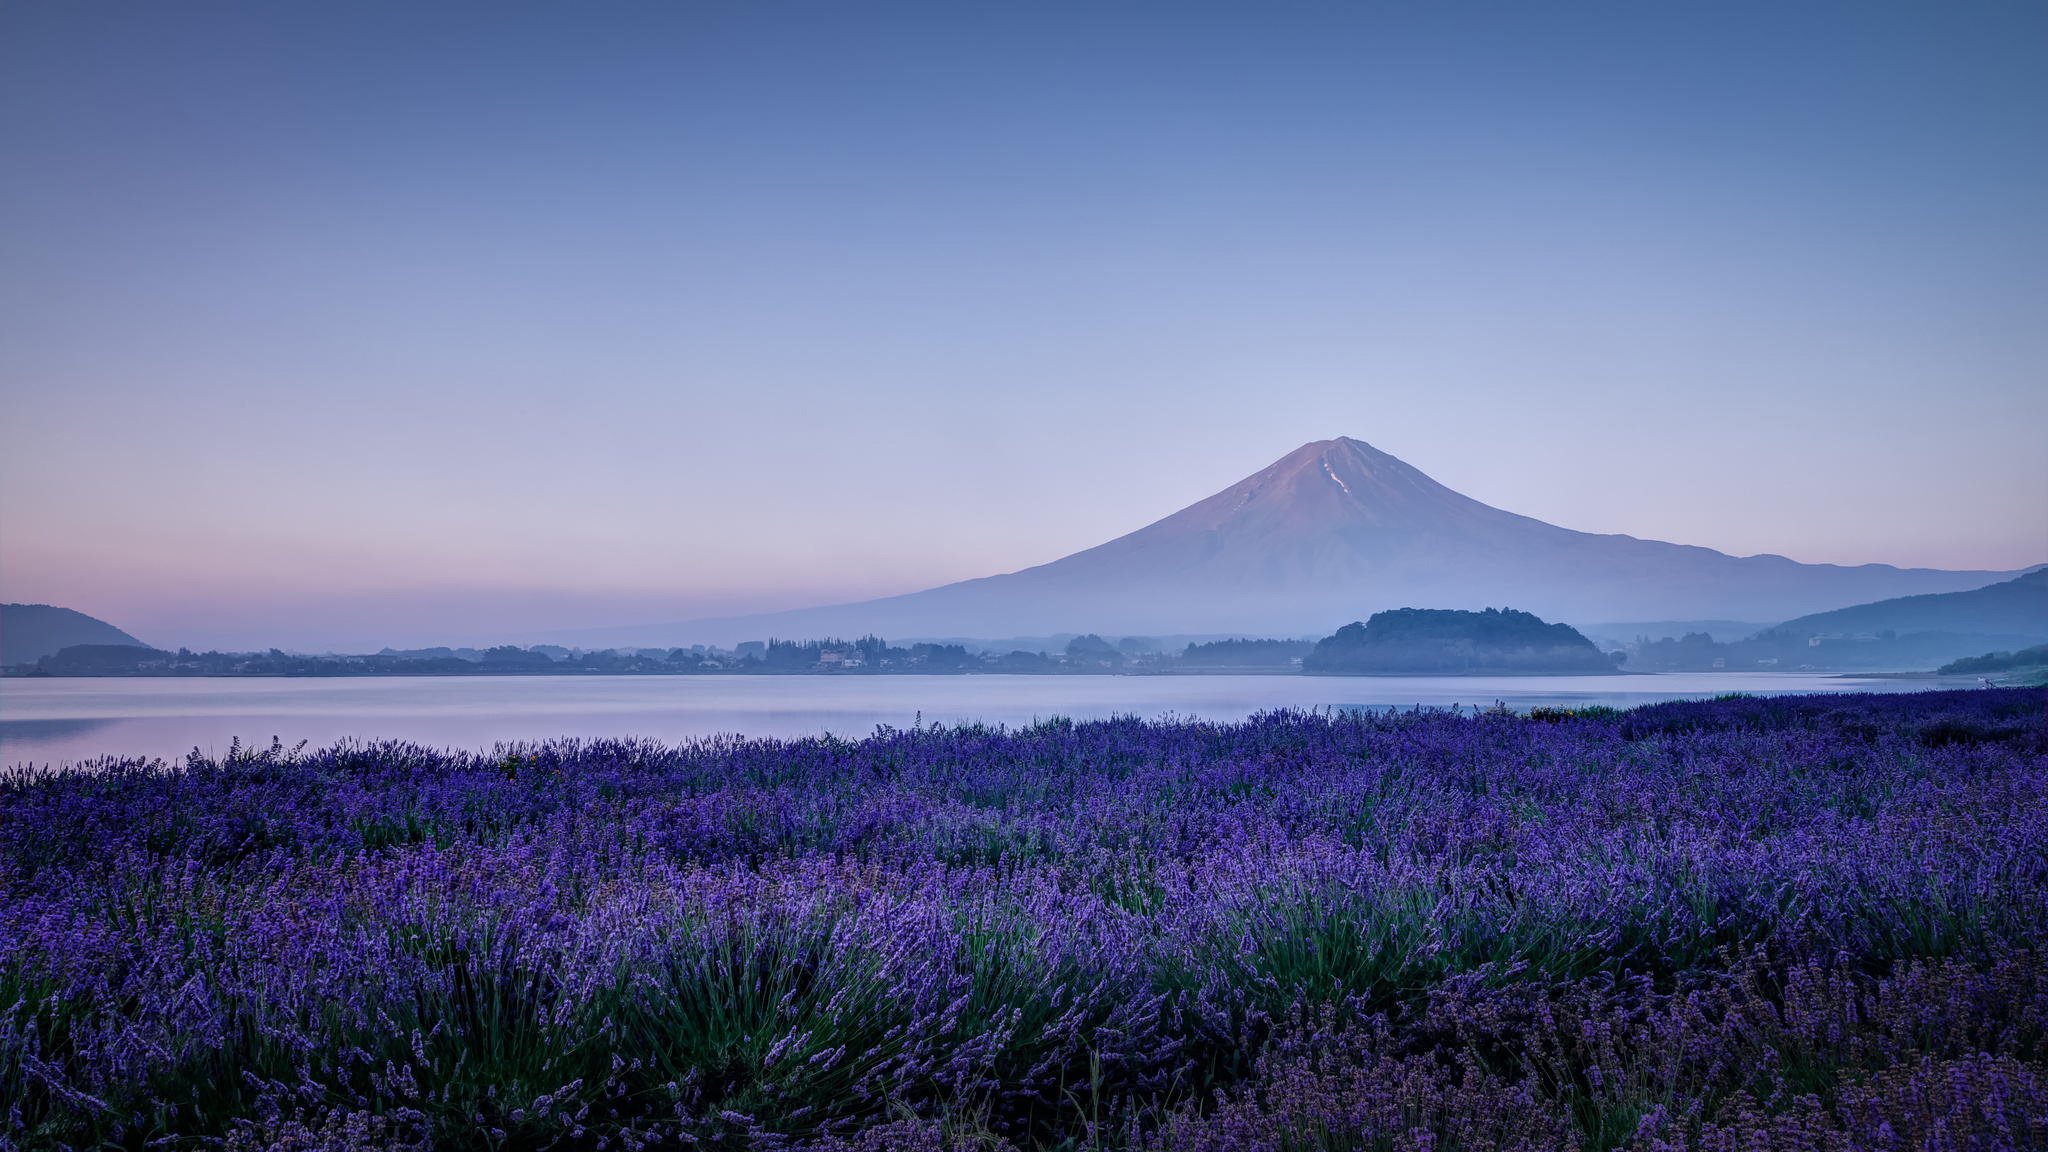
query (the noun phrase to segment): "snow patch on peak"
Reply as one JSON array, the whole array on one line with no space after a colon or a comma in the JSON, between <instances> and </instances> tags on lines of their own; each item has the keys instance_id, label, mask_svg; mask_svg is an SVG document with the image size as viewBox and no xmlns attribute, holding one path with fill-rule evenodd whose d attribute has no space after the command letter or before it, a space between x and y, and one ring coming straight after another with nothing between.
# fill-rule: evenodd
<instances>
[{"instance_id":1,"label":"snow patch on peak","mask_svg":"<svg viewBox=\"0 0 2048 1152\"><path fill-rule=\"evenodd\" d=\"M1342 489L1347 495L1351 494L1351 489L1342 479L1335 474L1327 459L1321 460L1321 466L1326 475Z\"/></svg>"}]
</instances>

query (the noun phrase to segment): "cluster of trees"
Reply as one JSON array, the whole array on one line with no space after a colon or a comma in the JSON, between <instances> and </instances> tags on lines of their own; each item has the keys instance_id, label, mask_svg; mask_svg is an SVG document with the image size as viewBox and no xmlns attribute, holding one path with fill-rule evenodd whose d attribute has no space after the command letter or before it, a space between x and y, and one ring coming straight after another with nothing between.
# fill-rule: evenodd
<instances>
[{"instance_id":1,"label":"cluster of trees","mask_svg":"<svg viewBox=\"0 0 2048 1152\"><path fill-rule=\"evenodd\" d=\"M64 676L318 676L516 674L630 674L686 670L689 664L675 662L675 655L622 652L567 653L559 659L544 651L507 645L478 651L470 655L389 653L361 655L299 655L273 649L258 653L167 651L140 645L74 645L39 660L29 675ZM676 650L686 656L695 656L687 650Z\"/></svg>"},{"instance_id":2,"label":"cluster of trees","mask_svg":"<svg viewBox=\"0 0 2048 1152\"><path fill-rule=\"evenodd\" d=\"M2048 643L2015 651L1985 653L1980 656L1960 658L1938 668L1940 674L1983 674L2007 672L2038 667L2048 667Z\"/></svg>"},{"instance_id":3,"label":"cluster of trees","mask_svg":"<svg viewBox=\"0 0 2048 1152\"><path fill-rule=\"evenodd\" d=\"M1314 647L1314 642L1305 640L1252 639L1232 639L1199 644L1190 642L1178 658L1181 666L1188 668L1227 669L1283 669L1301 665Z\"/></svg>"},{"instance_id":4,"label":"cluster of trees","mask_svg":"<svg viewBox=\"0 0 2048 1152\"><path fill-rule=\"evenodd\" d=\"M630 675L710 673L775 674L826 672L871 673L957 673L974 672L1045 673L1123 669L1133 641L1114 645L1092 635L1070 644L1065 658L1034 651L972 653L962 644L921 642L899 647L873 635L854 640L769 641L744 654L702 647L692 648L579 651L541 644L527 649L509 645L485 649L432 648L359 655L295 655L275 649L259 653L167 651L140 645L96 644L71 646L39 660L29 675L54 676L290 676L584 674Z\"/></svg>"},{"instance_id":5,"label":"cluster of trees","mask_svg":"<svg viewBox=\"0 0 2048 1152\"><path fill-rule=\"evenodd\" d=\"M1655 640L1639 637L1633 649L1627 656L1627 663L1632 671L1698 671L1731 666L1731 645L1715 641L1710 634L1703 632L1690 632L1679 638L1665 637Z\"/></svg>"},{"instance_id":6,"label":"cluster of trees","mask_svg":"<svg viewBox=\"0 0 2048 1152\"><path fill-rule=\"evenodd\" d=\"M1722 643L1701 632L1652 640L1640 637L1628 653L1628 666L1631 671L1798 670L1891 670L1924 669L1944 664L1994 638L1936 632L1898 633L1891 630L1855 635L1814 635L1804 629L1778 628L1766 630L1746 639Z\"/></svg>"},{"instance_id":7,"label":"cluster of trees","mask_svg":"<svg viewBox=\"0 0 2048 1152\"><path fill-rule=\"evenodd\" d=\"M1448 610L1402 609L1376 613L1364 623L1354 622L1316 644L1303 662L1306 672L1400 674L1511 673L1524 674L1593 674L1615 672L1615 661L1569 625L1548 623L1528 612L1490 608L1480 612Z\"/></svg>"},{"instance_id":8,"label":"cluster of trees","mask_svg":"<svg viewBox=\"0 0 2048 1152\"><path fill-rule=\"evenodd\" d=\"M1094 633L1073 638L1065 648L1066 663L1073 667L1099 670L1120 668L1126 663L1127 657L1125 650Z\"/></svg>"},{"instance_id":9,"label":"cluster of trees","mask_svg":"<svg viewBox=\"0 0 2048 1152\"><path fill-rule=\"evenodd\" d=\"M769 640L758 670L773 672L800 672L835 667L847 670L912 670L932 672L965 671L979 667L980 661L961 644L916 643L906 647L892 646L878 636L869 635L851 642L832 639L804 641Z\"/></svg>"},{"instance_id":10,"label":"cluster of trees","mask_svg":"<svg viewBox=\"0 0 2048 1152\"><path fill-rule=\"evenodd\" d=\"M31 675L314 676L418 674L961 673L1073 673L1292 670L1327 673L1593 673L1613 671L1623 654L1606 655L1573 628L1508 608L1467 611L1402 609L1377 613L1317 642L1283 639L1233 639L1188 644L1179 652L1162 652L1157 641L1143 637L1074 636L1060 651L975 652L958 643L891 644L879 637L765 642L733 651L705 648L579 651L553 646L394 650L365 655L294 655L275 649L259 653L168 651L132 644L77 644L40 659ZM1926 668L1953 658L1960 642L1999 639L1930 633L1813 637L1777 628L1727 644L1701 632L1655 640L1640 638L1625 657L1631 671L1690 671L1821 668ZM2048 645L1957 659L1940 667L1945 674L1983 674L2048 665Z\"/></svg>"}]
</instances>

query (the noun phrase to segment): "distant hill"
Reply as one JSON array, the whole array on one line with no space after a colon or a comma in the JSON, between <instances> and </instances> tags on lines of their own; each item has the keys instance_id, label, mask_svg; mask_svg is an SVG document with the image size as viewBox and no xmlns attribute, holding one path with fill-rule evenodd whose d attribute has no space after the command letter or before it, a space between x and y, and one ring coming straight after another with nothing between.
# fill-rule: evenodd
<instances>
[{"instance_id":1,"label":"distant hill","mask_svg":"<svg viewBox=\"0 0 2048 1152\"><path fill-rule=\"evenodd\" d=\"M1304 661L1304 671L1323 673L1415 674L1498 673L1537 674L1602 674L1615 672L1615 664L1586 638L1568 625L1547 623L1529 612L1489 609L1482 611L1404 609L1375 613L1367 622L1350 624L1317 643Z\"/></svg>"},{"instance_id":2,"label":"distant hill","mask_svg":"<svg viewBox=\"0 0 2048 1152\"><path fill-rule=\"evenodd\" d=\"M1985 587L1961 592L1894 598L1800 617L1739 640L1721 642L1702 632L1630 647L1629 669L1647 671L1687 671L1717 669L1872 671L1923 670L1943 665L1943 672L1970 670L1954 667L1950 662L2039 645L2048 638L2048 568Z\"/></svg>"},{"instance_id":3,"label":"distant hill","mask_svg":"<svg viewBox=\"0 0 2048 1152\"><path fill-rule=\"evenodd\" d=\"M1775 630L1804 636L1838 634L1939 633L2048 639L2048 567L2013 579L1968 591L1898 597L1799 617L1778 626Z\"/></svg>"},{"instance_id":4,"label":"distant hill","mask_svg":"<svg viewBox=\"0 0 2048 1152\"><path fill-rule=\"evenodd\" d=\"M2012 652L1994 652L1953 661L1936 670L1945 675L1999 673L2025 669L2048 668L2048 644Z\"/></svg>"},{"instance_id":5,"label":"distant hill","mask_svg":"<svg viewBox=\"0 0 2048 1152\"><path fill-rule=\"evenodd\" d=\"M2014 574L1807 564L1772 555L1738 557L1701 547L1570 530L1482 504L1434 481L1418 469L1359 440L1342 438L1307 444L1245 480L1133 533L1041 566L880 600L764 615L604 630L568 638L587 645L725 643L772 637L839 635L932 636L1043 635L1091 630L1107 635L1206 633L1227 636L1321 635L1364 612L1401 607L1514 603L1554 620L1774 620L1884 597L1974 589Z\"/></svg>"},{"instance_id":6,"label":"distant hill","mask_svg":"<svg viewBox=\"0 0 2048 1152\"><path fill-rule=\"evenodd\" d=\"M27 665L67 647L82 645L109 645L144 646L143 642L111 624L68 608L39 604L0 604L0 666Z\"/></svg>"},{"instance_id":7,"label":"distant hill","mask_svg":"<svg viewBox=\"0 0 2048 1152\"><path fill-rule=\"evenodd\" d=\"M82 644L69 646L38 661L39 672L62 676L99 676L130 675L152 671L162 673L173 657L171 653L135 644Z\"/></svg>"}]
</instances>

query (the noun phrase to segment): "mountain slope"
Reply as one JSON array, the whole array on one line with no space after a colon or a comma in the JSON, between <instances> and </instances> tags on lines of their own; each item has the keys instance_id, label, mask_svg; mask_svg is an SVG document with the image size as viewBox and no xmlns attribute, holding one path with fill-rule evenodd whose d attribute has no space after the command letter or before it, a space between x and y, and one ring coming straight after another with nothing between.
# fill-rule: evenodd
<instances>
[{"instance_id":1,"label":"mountain slope","mask_svg":"<svg viewBox=\"0 0 2048 1152\"><path fill-rule=\"evenodd\" d=\"M1880 633L1889 630L1900 634L1936 632L2048 639L2048 569L2038 569L2015 579L1968 591L1907 596L1800 617L1778 626L1776 630L1801 635Z\"/></svg>"},{"instance_id":2,"label":"mountain slope","mask_svg":"<svg viewBox=\"0 0 2048 1152\"><path fill-rule=\"evenodd\" d=\"M1704 548L1570 530L1486 505L1446 488L1415 468L1358 440L1341 438L1307 444L1260 472L1158 522L1104 544L1034 568L856 604L636 630L612 630L610 642L714 642L874 631L890 637L1038 634L1077 630L1119 634L1178 632L1271 635L1317 634L1386 608L1511 606L1561 620L1688 618L1780 619L1861 601L1980 587L2010 573L1800 564L1779 556L1736 557Z\"/></svg>"},{"instance_id":3,"label":"mountain slope","mask_svg":"<svg viewBox=\"0 0 2048 1152\"><path fill-rule=\"evenodd\" d=\"M85 644L142 646L142 642L110 624L71 609L41 604L0 604L0 665L32 664L43 656L53 654L62 648Z\"/></svg>"}]
</instances>

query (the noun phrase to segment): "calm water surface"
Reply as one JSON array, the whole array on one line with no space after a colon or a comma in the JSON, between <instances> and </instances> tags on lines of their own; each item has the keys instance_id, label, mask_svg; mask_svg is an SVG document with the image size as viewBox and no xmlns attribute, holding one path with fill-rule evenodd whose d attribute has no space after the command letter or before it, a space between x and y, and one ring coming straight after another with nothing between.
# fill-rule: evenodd
<instances>
[{"instance_id":1,"label":"calm water surface","mask_svg":"<svg viewBox=\"0 0 2048 1152\"><path fill-rule=\"evenodd\" d=\"M245 743L399 739L435 746L471 749L557 737L641 736L671 742L726 732L756 736L863 735L884 724L985 722L1015 725L1056 716L1084 719L1129 714L1152 718L1170 714L1227 720L1274 708L1372 707L1602 704L1620 706L1737 691L1756 693L1914 690L1938 685L1934 680L1858 680L1815 675L1730 673L1598 677L986 676L397 677L348 679L0 679L0 766L60 764L111 755L179 757L194 748L219 753L238 737Z\"/></svg>"}]
</instances>

